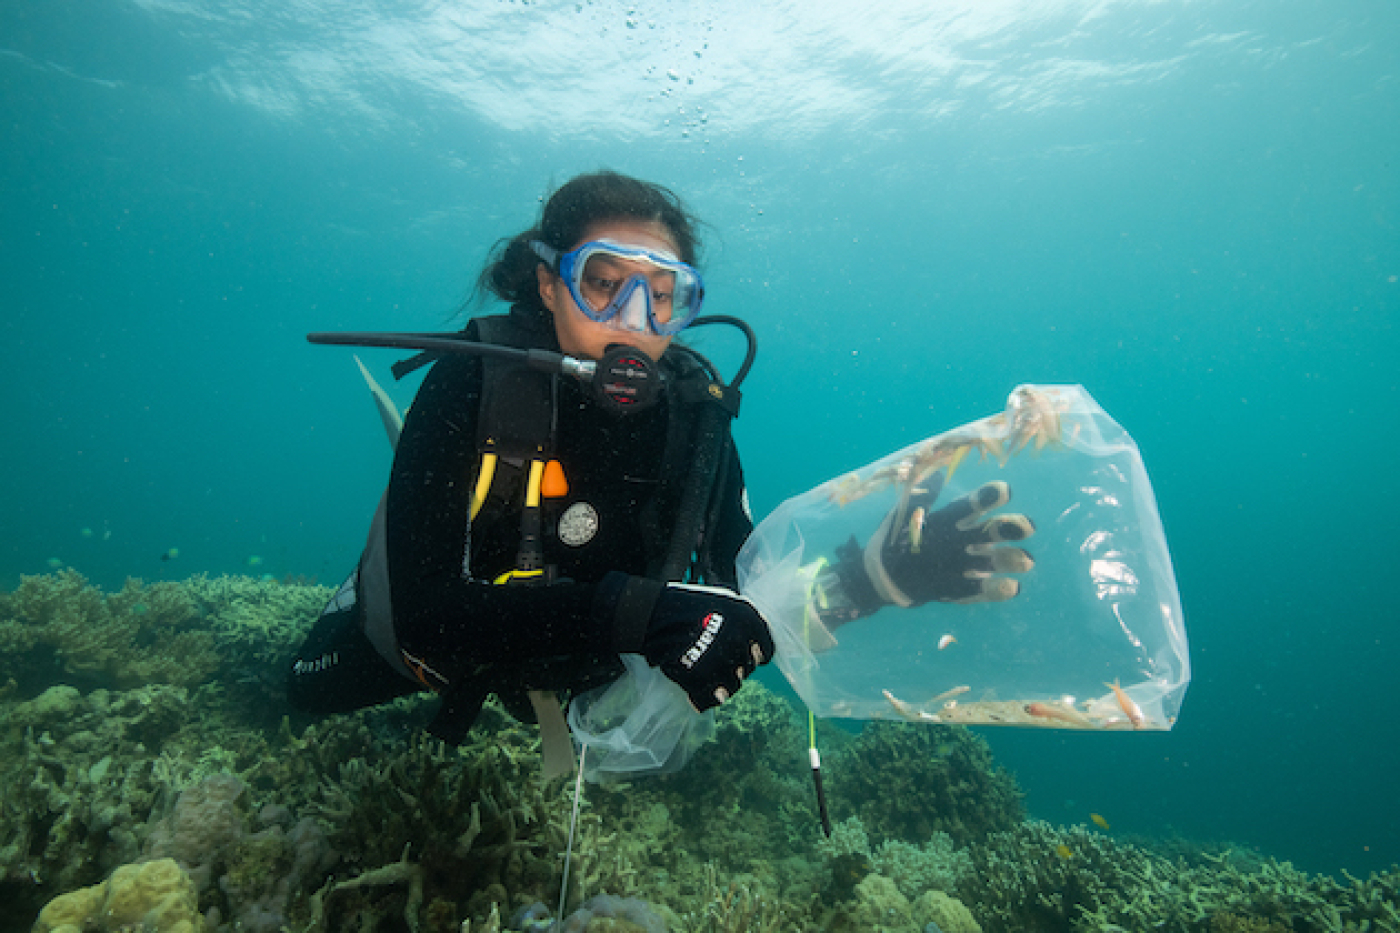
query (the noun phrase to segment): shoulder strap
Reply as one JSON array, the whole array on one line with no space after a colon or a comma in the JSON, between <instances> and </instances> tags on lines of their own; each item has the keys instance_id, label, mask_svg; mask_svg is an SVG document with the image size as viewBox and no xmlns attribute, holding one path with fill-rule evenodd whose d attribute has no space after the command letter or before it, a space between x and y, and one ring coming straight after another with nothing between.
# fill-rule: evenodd
<instances>
[{"instance_id":1,"label":"shoulder strap","mask_svg":"<svg viewBox=\"0 0 1400 933\"><path fill-rule=\"evenodd\" d=\"M535 458L552 447L556 423L557 377L515 362L484 357L482 392L478 413L478 445L483 451L489 449L503 457L527 459ZM523 349L532 348L536 343L531 334L518 326L509 316L499 315L476 319L470 326L480 341Z\"/></svg>"},{"instance_id":2,"label":"shoulder strap","mask_svg":"<svg viewBox=\"0 0 1400 933\"><path fill-rule=\"evenodd\" d=\"M703 547L707 523L713 512L711 502L722 486L720 480L730 437L731 422L738 409L738 395L714 379L688 348L673 346L674 353L668 351L665 360L672 375L667 394L670 411L667 445L663 457L663 477L685 476L667 546L661 559L653 562L652 576L663 581L680 581L696 569L697 551ZM645 520L654 524L658 519L654 513Z\"/></svg>"}]
</instances>

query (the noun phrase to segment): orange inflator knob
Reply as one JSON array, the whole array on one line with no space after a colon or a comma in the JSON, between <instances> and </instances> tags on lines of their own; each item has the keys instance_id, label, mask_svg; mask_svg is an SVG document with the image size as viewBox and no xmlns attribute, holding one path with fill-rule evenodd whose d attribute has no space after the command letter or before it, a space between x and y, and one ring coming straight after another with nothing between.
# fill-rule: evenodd
<instances>
[{"instance_id":1,"label":"orange inflator knob","mask_svg":"<svg viewBox=\"0 0 1400 933\"><path fill-rule=\"evenodd\" d=\"M567 495L569 487L562 466L559 461L551 459L546 463L541 483L541 495L546 498L560 498Z\"/></svg>"}]
</instances>

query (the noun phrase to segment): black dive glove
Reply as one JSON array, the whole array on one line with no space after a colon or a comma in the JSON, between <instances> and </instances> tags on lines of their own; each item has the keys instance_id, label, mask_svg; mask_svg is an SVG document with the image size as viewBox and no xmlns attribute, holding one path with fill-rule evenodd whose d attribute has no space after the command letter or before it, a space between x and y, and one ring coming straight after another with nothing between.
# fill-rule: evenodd
<instances>
[{"instance_id":1,"label":"black dive glove","mask_svg":"<svg viewBox=\"0 0 1400 933\"><path fill-rule=\"evenodd\" d=\"M758 665L768 663L774 655L774 643L766 621L751 602L734 592L722 588L675 583L664 584L644 578L613 574L602 584L603 611L610 614L614 624L614 648L620 652L641 654L684 690L698 712L723 703L741 688L742 682Z\"/></svg>"},{"instance_id":2,"label":"black dive glove","mask_svg":"<svg viewBox=\"0 0 1400 933\"><path fill-rule=\"evenodd\" d=\"M932 601L966 603L1009 600L1019 593L1019 582L999 574L1028 572L1035 563L1025 550L1005 543L1024 541L1035 532L1030 518L1020 514L987 515L1008 503L1012 492L1004 481L989 482L937 510L930 511L937 491L913 494L905 504L892 510L863 550L853 539L837 550L838 563L831 568L852 608L851 617L866 616L885 604L916 606Z\"/></svg>"}]
</instances>

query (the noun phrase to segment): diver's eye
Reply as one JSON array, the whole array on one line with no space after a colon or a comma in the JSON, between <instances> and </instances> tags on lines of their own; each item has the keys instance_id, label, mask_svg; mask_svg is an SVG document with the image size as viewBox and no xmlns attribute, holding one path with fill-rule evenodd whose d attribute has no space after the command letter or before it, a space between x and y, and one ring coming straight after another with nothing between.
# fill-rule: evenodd
<instances>
[{"instance_id":1,"label":"diver's eye","mask_svg":"<svg viewBox=\"0 0 1400 933\"><path fill-rule=\"evenodd\" d=\"M584 278L584 283L589 289L610 295L616 292L621 284L621 280L596 276L588 276Z\"/></svg>"}]
</instances>

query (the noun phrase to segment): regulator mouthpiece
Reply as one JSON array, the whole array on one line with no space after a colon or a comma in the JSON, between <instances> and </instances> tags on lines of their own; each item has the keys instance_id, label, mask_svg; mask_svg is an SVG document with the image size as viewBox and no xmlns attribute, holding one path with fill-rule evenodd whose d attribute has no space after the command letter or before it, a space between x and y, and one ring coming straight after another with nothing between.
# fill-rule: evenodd
<instances>
[{"instance_id":1,"label":"regulator mouthpiece","mask_svg":"<svg viewBox=\"0 0 1400 933\"><path fill-rule=\"evenodd\" d=\"M633 413L647 408L654 404L660 392L660 376L655 362L641 350L622 344L613 344L608 347L597 364L591 384L597 401L606 409L616 414Z\"/></svg>"}]
</instances>

